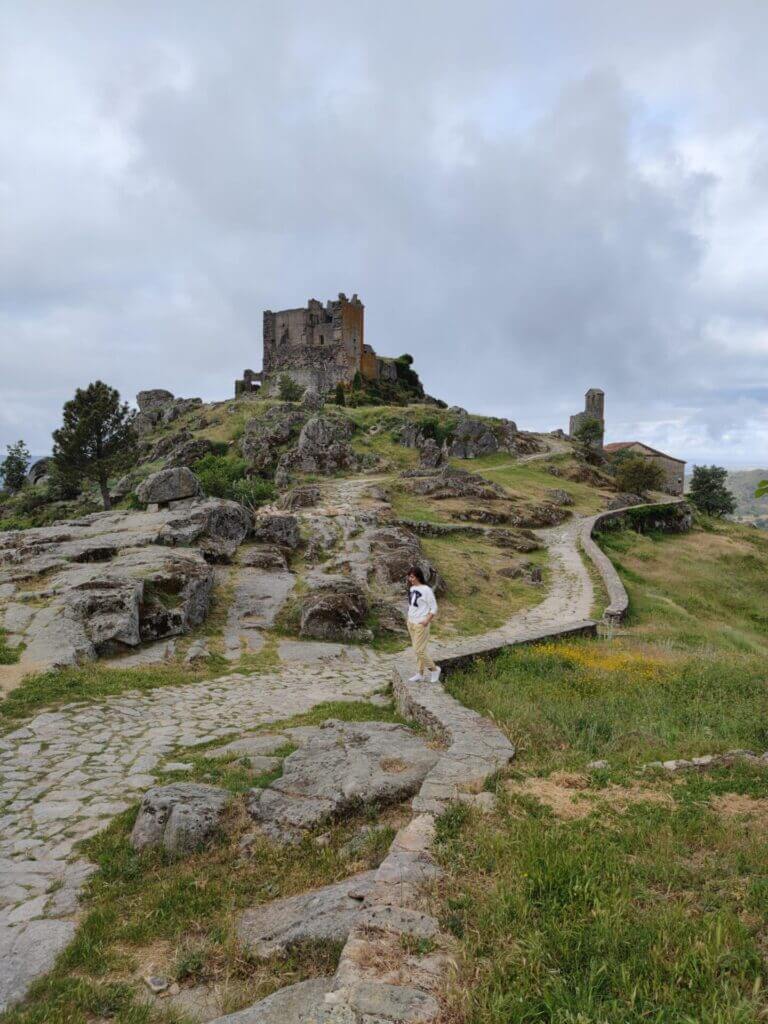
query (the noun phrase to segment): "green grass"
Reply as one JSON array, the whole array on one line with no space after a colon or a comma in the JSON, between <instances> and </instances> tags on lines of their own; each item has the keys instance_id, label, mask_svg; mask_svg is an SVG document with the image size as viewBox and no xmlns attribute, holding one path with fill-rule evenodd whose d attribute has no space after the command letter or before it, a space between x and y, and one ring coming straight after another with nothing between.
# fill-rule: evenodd
<instances>
[{"instance_id":1,"label":"green grass","mask_svg":"<svg viewBox=\"0 0 768 1024\"><path fill-rule=\"evenodd\" d=\"M440 822L440 857L448 872L444 925L458 937L471 983L453 994L458 1019L473 1024L550 1021L559 1024L666 1024L670 1022L744 1024L765 1019L763 930L768 922L763 878L768 864L764 832L758 840L748 827L736 829L712 812L700 781L693 794L685 782L671 806L639 802L620 815L605 808L580 821L563 822L502 797L500 812L481 822L461 808ZM761 776L761 793L768 796L768 782Z\"/></svg>"},{"instance_id":2,"label":"green grass","mask_svg":"<svg viewBox=\"0 0 768 1024\"><path fill-rule=\"evenodd\" d=\"M686 655L630 639L611 641L578 640L516 648L467 672L448 678L449 689L459 700L502 724L518 747L518 759L528 769L538 772L559 768L583 767L589 760L606 759L613 765L634 766L644 762L746 747L762 751L768 749L768 693L765 661L761 658L723 653L716 660L710 655Z\"/></svg>"},{"instance_id":3,"label":"green grass","mask_svg":"<svg viewBox=\"0 0 768 1024\"><path fill-rule=\"evenodd\" d=\"M5 630L0 629L0 665L8 665L17 663L23 648L21 647L10 647L7 642L7 634Z\"/></svg>"},{"instance_id":4,"label":"green grass","mask_svg":"<svg viewBox=\"0 0 768 1024\"><path fill-rule=\"evenodd\" d=\"M582 514L591 514L603 508L603 499L599 490L587 484L575 482L548 473L541 462L519 463L509 454L501 452L471 460L451 459L452 464L480 475L502 486L512 494L530 501L546 501L546 491L554 488L566 490L573 499L572 511ZM565 467L576 464L569 455L552 455L546 460L547 464Z\"/></svg>"},{"instance_id":5,"label":"green grass","mask_svg":"<svg viewBox=\"0 0 768 1024\"><path fill-rule=\"evenodd\" d=\"M706 529L684 536L640 536L630 532L608 535L602 543L618 561L631 597L630 629L614 642L578 640L518 648L448 679L449 690L462 702L496 721L517 744L514 766L491 781L499 800L497 812L481 820L463 806L452 808L439 822L439 855L446 869L444 926L456 936L463 966L450 996L454 1021L472 1024L551 1021L560 1024L700 1024L748 1024L768 1017L764 963L768 902L768 771L743 763L688 775L641 771L646 762L743 748L768 750L767 638L759 617L764 610L768 540L727 524L705 524ZM588 761L607 759L609 768L589 773Z\"/></svg>"},{"instance_id":6,"label":"green grass","mask_svg":"<svg viewBox=\"0 0 768 1024\"><path fill-rule=\"evenodd\" d=\"M485 538L455 534L444 537L422 539L422 547L426 556L436 566L446 582L446 593L439 599L440 610L434 632L439 636L482 634L501 625L515 613L540 602L546 594L547 582L546 571L543 584L534 586L520 579L512 579L499 575L500 570L513 564L520 559L511 559L508 554ZM531 561L546 566L546 552L542 551L525 556L525 561Z\"/></svg>"},{"instance_id":7,"label":"green grass","mask_svg":"<svg viewBox=\"0 0 768 1024\"><path fill-rule=\"evenodd\" d=\"M698 528L686 535L640 534L627 530L598 535L599 542L614 563L630 595L630 624L636 633L680 648L742 652L768 652L768 606L766 602L766 582L768 578L768 536L754 529L700 518Z\"/></svg>"},{"instance_id":8,"label":"green grass","mask_svg":"<svg viewBox=\"0 0 768 1024\"><path fill-rule=\"evenodd\" d=\"M207 679L234 668L218 658L211 658L192 667L175 664L166 664L122 669L105 667L94 662L81 667L56 670L28 676L0 702L0 728L14 725L43 708L55 707L69 702L98 700L129 691L146 691L161 687L182 685Z\"/></svg>"}]
</instances>

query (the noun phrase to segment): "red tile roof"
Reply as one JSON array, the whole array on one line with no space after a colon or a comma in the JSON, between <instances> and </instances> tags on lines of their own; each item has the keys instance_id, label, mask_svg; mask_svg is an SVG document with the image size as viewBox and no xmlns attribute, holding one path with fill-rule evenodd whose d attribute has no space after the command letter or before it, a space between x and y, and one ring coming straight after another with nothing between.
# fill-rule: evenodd
<instances>
[{"instance_id":1,"label":"red tile roof","mask_svg":"<svg viewBox=\"0 0 768 1024\"><path fill-rule=\"evenodd\" d=\"M685 465L685 461L653 448L643 442L635 441L626 441L622 442L615 442L604 445L604 450L609 453L613 453L630 448L636 445L640 446L650 453L660 456Z\"/></svg>"}]
</instances>

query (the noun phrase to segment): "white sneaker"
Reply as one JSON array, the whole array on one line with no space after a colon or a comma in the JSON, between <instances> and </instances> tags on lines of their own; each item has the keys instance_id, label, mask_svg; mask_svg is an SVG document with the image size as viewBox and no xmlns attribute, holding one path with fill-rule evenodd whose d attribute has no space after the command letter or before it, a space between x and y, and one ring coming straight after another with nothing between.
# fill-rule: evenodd
<instances>
[{"instance_id":1,"label":"white sneaker","mask_svg":"<svg viewBox=\"0 0 768 1024\"><path fill-rule=\"evenodd\" d=\"M442 669L438 666L430 675L430 680L433 684L439 682L441 674Z\"/></svg>"},{"instance_id":2,"label":"white sneaker","mask_svg":"<svg viewBox=\"0 0 768 1024\"><path fill-rule=\"evenodd\" d=\"M424 677L418 673L408 679L409 682L414 683L424 681Z\"/></svg>"}]
</instances>

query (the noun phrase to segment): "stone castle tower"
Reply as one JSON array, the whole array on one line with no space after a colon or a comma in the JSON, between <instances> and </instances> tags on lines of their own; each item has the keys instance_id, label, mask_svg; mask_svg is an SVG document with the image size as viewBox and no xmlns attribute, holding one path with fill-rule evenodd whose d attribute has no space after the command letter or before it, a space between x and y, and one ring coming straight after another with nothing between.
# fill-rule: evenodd
<instances>
[{"instance_id":1,"label":"stone castle tower","mask_svg":"<svg viewBox=\"0 0 768 1024\"><path fill-rule=\"evenodd\" d=\"M397 381L397 369L394 360L378 356L364 340L364 305L355 293L350 300L344 293L339 293L338 298L324 303L311 298L306 306L279 311L265 310L263 316L263 369L259 374L247 369L241 381L235 382L236 395L256 391L263 385L265 393L270 393L284 373L301 386L325 393L332 391L338 384L351 385L357 374L369 381Z\"/></svg>"},{"instance_id":2,"label":"stone castle tower","mask_svg":"<svg viewBox=\"0 0 768 1024\"><path fill-rule=\"evenodd\" d=\"M584 410L570 417L569 432L571 438L575 435L582 423L589 419L597 420L602 428L598 447L602 450L605 428L604 408L605 404L605 394L603 390L598 388L591 388L586 392Z\"/></svg>"}]
</instances>

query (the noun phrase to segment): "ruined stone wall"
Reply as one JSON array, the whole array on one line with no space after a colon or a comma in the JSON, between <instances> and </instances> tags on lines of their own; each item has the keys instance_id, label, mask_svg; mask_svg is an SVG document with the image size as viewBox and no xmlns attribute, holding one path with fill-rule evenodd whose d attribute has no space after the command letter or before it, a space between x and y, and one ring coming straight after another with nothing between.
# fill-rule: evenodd
<instances>
[{"instance_id":1,"label":"ruined stone wall","mask_svg":"<svg viewBox=\"0 0 768 1024\"><path fill-rule=\"evenodd\" d=\"M306 307L273 312L268 310L264 315L264 375L268 393L274 391L277 379L285 373L302 386L324 391L332 389L340 382L349 384L361 367L364 331L364 306L355 295L350 301L341 292L337 300L329 301L325 306L317 300L311 298Z\"/></svg>"}]
</instances>

